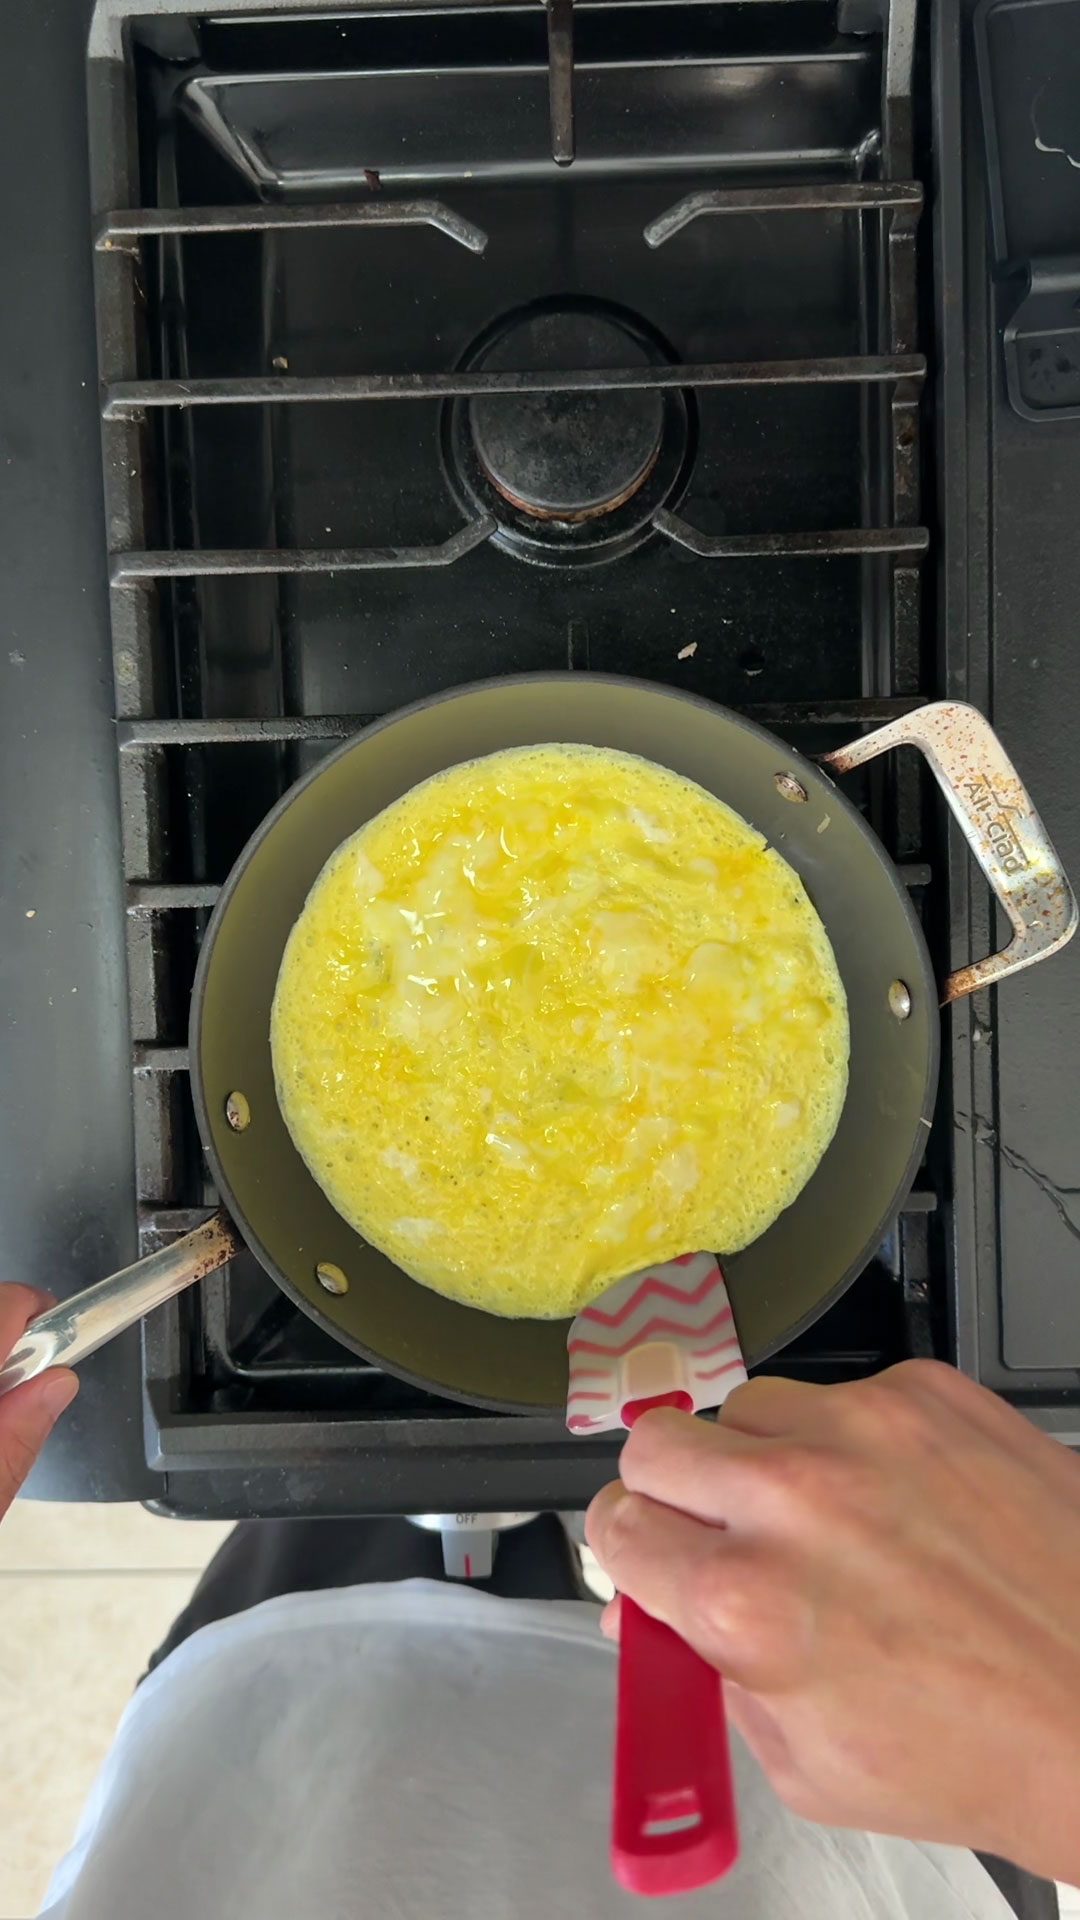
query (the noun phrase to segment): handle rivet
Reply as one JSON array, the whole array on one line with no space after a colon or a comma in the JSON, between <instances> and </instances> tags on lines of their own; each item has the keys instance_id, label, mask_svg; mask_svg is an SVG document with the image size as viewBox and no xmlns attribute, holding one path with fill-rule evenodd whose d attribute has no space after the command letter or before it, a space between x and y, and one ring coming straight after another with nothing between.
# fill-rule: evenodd
<instances>
[{"instance_id":1,"label":"handle rivet","mask_svg":"<svg viewBox=\"0 0 1080 1920\"><path fill-rule=\"evenodd\" d=\"M227 1098L225 1104L225 1114L228 1125L236 1132L243 1132L249 1126L251 1119L251 1108L247 1098L241 1091L235 1090Z\"/></svg>"},{"instance_id":2,"label":"handle rivet","mask_svg":"<svg viewBox=\"0 0 1080 1920\"><path fill-rule=\"evenodd\" d=\"M349 1286L348 1278L340 1266L330 1262L318 1262L315 1269L317 1280L324 1290L333 1295L340 1296L347 1293Z\"/></svg>"},{"instance_id":3,"label":"handle rivet","mask_svg":"<svg viewBox=\"0 0 1080 1920\"><path fill-rule=\"evenodd\" d=\"M908 986L901 980L897 979L892 982L888 991L888 1004L891 1012L897 1020L905 1020L910 1016L912 1009L912 998Z\"/></svg>"},{"instance_id":4,"label":"handle rivet","mask_svg":"<svg viewBox=\"0 0 1080 1920\"><path fill-rule=\"evenodd\" d=\"M776 788L782 797L792 802L806 802L809 796L806 788L792 775L786 772L779 772L774 775Z\"/></svg>"}]
</instances>

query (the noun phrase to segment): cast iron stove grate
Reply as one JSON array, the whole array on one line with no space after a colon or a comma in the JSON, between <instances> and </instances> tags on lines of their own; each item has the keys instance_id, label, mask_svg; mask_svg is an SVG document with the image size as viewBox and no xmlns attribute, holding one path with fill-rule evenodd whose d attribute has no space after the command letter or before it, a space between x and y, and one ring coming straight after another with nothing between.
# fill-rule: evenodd
<instances>
[{"instance_id":1,"label":"cast iron stove grate","mask_svg":"<svg viewBox=\"0 0 1080 1920\"><path fill-rule=\"evenodd\" d=\"M652 677L734 705L813 752L933 697L921 600L920 401L926 368L916 340L919 187L910 149L913 0L873 14L828 4L590 6L554 3L392 15L327 9L255 22L227 5L212 21L176 12L126 22L123 60L91 63L98 311L111 595L126 863L139 1209L144 1251L185 1229L213 1202L193 1125L184 1035L193 965L210 908L243 841L290 782L366 719L446 686L500 672L571 667ZM502 1417L437 1401L359 1361L298 1313L247 1255L148 1322L144 1337L150 1461L176 1474L277 1467L315 1510L356 1510L355 1461L368 1510L488 1506L578 1505L607 1474L608 1446L569 1443L559 1421ZM938 1223L939 1170L926 1170L879 1258L840 1304L775 1364L805 1379L848 1378L940 1342L950 1277ZM864 775L860 800L905 873L933 941L947 914L925 835L937 831L919 770L901 760Z\"/></svg>"}]
</instances>

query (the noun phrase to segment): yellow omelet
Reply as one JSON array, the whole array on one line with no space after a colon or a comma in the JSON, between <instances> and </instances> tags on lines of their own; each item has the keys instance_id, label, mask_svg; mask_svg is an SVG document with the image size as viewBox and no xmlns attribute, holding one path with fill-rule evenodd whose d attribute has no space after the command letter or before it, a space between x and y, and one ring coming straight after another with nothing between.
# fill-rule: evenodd
<instances>
[{"instance_id":1,"label":"yellow omelet","mask_svg":"<svg viewBox=\"0 0 1080 1920\"><path fill-rule=\"evenodd\" d=\"M629 754L583 746L544 745L501 752L445 771L409 792L338 847L317 878L283 953L270 1031L278 1100L294 1144L341 1216L412 1277L450 1297L504 1316L571 1316L622 1275L689 1250L736 1251L760 1235L806 1184L835 1131L846 1092L848 1052L847 1002L828 938L797 874L740 816L691 781Z\"/></svg>"}]
</instances>

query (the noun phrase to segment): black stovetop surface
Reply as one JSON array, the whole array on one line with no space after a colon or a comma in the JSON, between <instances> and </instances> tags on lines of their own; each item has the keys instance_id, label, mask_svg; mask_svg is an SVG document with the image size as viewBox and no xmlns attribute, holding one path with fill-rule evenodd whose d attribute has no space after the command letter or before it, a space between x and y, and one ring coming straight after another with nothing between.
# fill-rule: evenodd
<instances>
[{"instance_id":1,"label":"black stovetop surface","mask_svg":"<svg viewBox=\"0 0 1080 1920\"><path fill-rule=\"evenodd\" d=\"M52 579L31 565L33 487L20 490L23 570L10 572L13 704L0 717L31 812L0 883L18 937L3 960L13 1021L2 1043L20 1112L9 1111L2 1232L6 1272L42 1272L64 1293L131 1254L178 1229L211 1198L191 1123L182 1053L190 972L209 904L244 838L290 780L360 717L481 674L556 665L645 674L743 708L813 752L916 699L958 693L991 710L1069 864L1080 834L1066 793L1067 583L1077 561L1017 494L992 550L1009 592L983 587L986 523L1017 473L1066 476L1080 453L1066 429L1030 449L1031 426L1003 410L982 258L982 179L958 160L971 115L951 30L922 23L907 114L895 23L888 90L884 36L853 8L792 6L577 9L574 166L552 164L544 12L502 8L395 19L155 21L118 36L119 5L98 9L90 67L95 209L237 207L252 230L148 237L99 258L98 302L107 382L436 375L429 397L299 403L172 406L106 425L106 524L114 562L111 607L122 779L107 742L106 617L85 404L15 451L29 477L48 443L66 449L47 524L68 535ZM569 1442L557 1424L449 1407L360 1363L295 1313L249 1257L87 1365L81 1405L43 1463L36 1487L72 1497L154 1497L174 1511L232 1513L579 1505L610 1471L610 1447ZM1069 1032L1076 966L1070 953L949 1018L953 1043L928 1162L896 1231L844 1301L773 1365L814 1380L850 1377L917 1350L954 1358L1070 1433L1080 1317L1071 1295ZM487 329L552 299L644 329L659 358L700 369L770 363L754 381L688 383L688 432L662 506L724 549L709 556L659 532L591 565L534 565L497 532L443 566L358 563L362 550L439 547L488 510L454 464L453 409L436 376L474 363ZM857 796L908 878L941 971L991 946L990 911L915 770L896 768ZM88 380L89 277L36 249L33 287L65 310L47 365ZM488 241L477 253L438 224L274 226L265 209L411 204L435 200ZM274 546L336 552L309 573L163 576L162 549L197 549L217 567ZM920 180L933 193L930 147L957 165L916 230L911 206L853 209L835 188ZM751 191L650 248L643 230L691 192ZM41 1048L80 1086L78 1114L42 1101ZM70 151L44 177L60 206L78 198L79 157ZM53 849L70 816L92 861L62 867ZM44 379L23 301L15 364ZM798 359L847 369L780 384L774 364ZM839 532L829 555L800 553L798 535ZM844 533L881 533L871 555L844 552ZM871 383L857 374L867 355L891 362ZM931 356L929 396L906 357ZM54 88L74 83L49 43ZM975 337L983 376L960 374ZM126 112L139 136L130 158L120 137ZM80 649L63 650L78 605Z\"/></svg>"}]
</instances>

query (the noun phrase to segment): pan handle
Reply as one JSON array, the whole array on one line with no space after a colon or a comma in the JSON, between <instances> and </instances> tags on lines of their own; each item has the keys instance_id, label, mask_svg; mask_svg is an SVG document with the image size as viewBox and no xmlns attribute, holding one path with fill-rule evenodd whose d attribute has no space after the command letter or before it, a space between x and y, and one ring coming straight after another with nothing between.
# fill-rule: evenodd
<instances>
[{"instance_id":1,"label":"pan handle","mask_svg":"<svg viewBox=\"0 0 1080 1920\"><path fill-rule=\"evenodd\" d=\"M55 1365L74 1365L155 1308L227 1262L240 1250L241 1241L229 1218L220 1210L187 1234L136 1263L108 1277L42 1313L32 1321L6 1363L0 1369L0 1395Z\"/></svg>"},{"instance_id":2,"label":"pan handle","mask_svg":"<svg viewBox=\"0 0 1080 1920\"><path fill-rule=\"evenodd\" d=\"M840 775L895 747L913 744L924 754L982 870L1014 927L1014 937L1003 950L948 975L943 988L943 1004L948 1004L1053 954L1070 940L1077 927L1078 911L1075 896L1044 826L1020 778L991 725L977 709L967 703L944 701L922 706L821 759L823 767Z\"/></svg>"}]
</instances>

